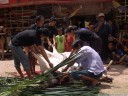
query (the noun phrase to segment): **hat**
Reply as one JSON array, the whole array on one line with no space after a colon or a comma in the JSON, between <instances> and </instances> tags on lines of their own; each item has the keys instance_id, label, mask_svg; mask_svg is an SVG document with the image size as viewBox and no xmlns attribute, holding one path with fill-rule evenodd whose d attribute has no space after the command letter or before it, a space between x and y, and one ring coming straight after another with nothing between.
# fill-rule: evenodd
<instances>
[{"instance_id":1,"label":"hat","mask_svg":"<svg viewBox=\"0 0 128 96\"><path fill-rule=\"evenodd\" d=\"M54 16L50 18L50 23L52 21L56 21L56 18Z\"/></svg>"},{"instance_id":2,"label":"hat","mask_svg":"<svg viewBox=\"0 0 128 96\"><path fill-rule=\"evenodd\" d=\"M98 17L105 17L104 13L99 13Z\"/></svg>"}]
</instances>

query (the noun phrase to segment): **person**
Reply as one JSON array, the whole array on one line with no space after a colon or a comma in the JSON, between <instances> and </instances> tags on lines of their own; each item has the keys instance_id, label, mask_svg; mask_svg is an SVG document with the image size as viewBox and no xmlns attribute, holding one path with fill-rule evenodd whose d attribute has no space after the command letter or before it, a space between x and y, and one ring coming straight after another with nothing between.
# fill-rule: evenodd
<instances>
[{"instance_id":1,"label":"person","mask_svg":"<svg viewBox=\"0 0 128 96\"><path fill-rule=\"evenodd\" d=\"M74 32L77 36L77 39L79 39L83 41L84 43L84 45L89 45L90 46L96 51L100 54L101 54L102 44L102 40L98 35L91 31L87 29L83 28L80 29Z\"/></svg>"},{"instance_id":2,"label":"person","mask_svg":"<svg viewBox=\"0 0 128 96\"><path fill-rule=\"evenodd\" d=\"M112 31L111 36L115 38L117 37L118 29L117 25L116 25L115 21L111 20L108 20L108 24L110 25Z\"/></svg>"},{"instance_id":3,"label":"person","mask_svg":"<svg viewBox=\"0 0 128 96\"><path fill-rule=\"evenodd\" d=\"M112 41L109 41L108 45L109 53L108 55L109 59L115 61L116 59L116 42Z\"/></svg>"},{"instance_id":4,"label":"person","mask_svg":"<svg viewBox=\"0 0 128 96\"><path fill-rule=\"evenodd\" d=\"M45 48L50 51L53 52L53 50L51 46L55 46L55 38L57 34L56 23L56 18L55 17L51 17L49 23L44 25L44 28L50 29L48 30L50 31L49 38L48 37L46 41L45 39L44 46Z\"/></svg>"},{"instance_id":5,"label":"person","mask_svg":"<svg viewBox=\"0 0 128 96\"><path fill-rule=\"evenodd\" d=\"M88 28L91 32L95 32L94 28L95 30L95 26L91 21L88 26Z\"/></svg>"},{"instance_id":6,"label":"person","mask_svg":"<svg viewBox=\"0 0 128 96\"><path fill-rule=\"evenodd\" d=\"M29 30L34 29L36 29L34 30L42 28L44 24L44 16L40 15L38 16L37 16L35 20L35 24L30 25L27 29L31 29Z\"/></svg>"},{"instance_id":7,"label":"person","mask_svg":"<svg viewBox=\"0 0 128 96\"><path fill-rule=\"evenodd\" d=\"M56 46L57 52L62 53L65 51L65 37L66 36L62 35L62 28L58 28L57 31L58 29L58 35L56 37Z\"/></svg>"},{"instance_id":8,"label":"person","mask_svg":"<svg viewBox=\"0 0 128 96\"><path fill-rule=\"evenodd\" d=\"M102 41L102 46L101 55L102 59L104 62L105 63L108 58L108 46L107 48L108 42L108 38L111 33L111 29L108 23L108 22L105 21L105 17L104 13L100 13L98 16L99 21L96 25L95 27L95 31L97 34L97 35L101 37Z\"/></svg>"},{"instance_id":9,"label":"person","mask_svg":"<svg viewBox=\"0 0 128 96\"><path fill-rule=\"evenodd\" d=\"M0 26L0 43L1 55L1 60L4 60L4 47L6 36L6 31L4 27L2 26Z\"/></svg>"},{"instance_id":10,"label":"person","mask_svg":"<svg viewBox=\"0 0 128 96\"><path fill-rule=\"evenodd\" d=\"M31 73L35 75L37 75L35 68L35 64L37 64L37 62L33 55L32 56L31 51L29 47L27 46L28 47L24 47L25 51L29 58L30 64ZM28 29L29 30L33 30L31 29L36 30L37 30L43 27L45 18L43 17L45 16L40 15L36 17L35 22L35 23L29 26Z\"/></svg>"},{"instance_id":11,"label":"person","mask_svg":"<svg viewBox=\"0 0 128 96\"><path fill-rule=\"evenodd\" d=\"M12 54L14 58L14 61L15 67L18 72L23 80L24 80L24 76L22 72L20 67L20 63L21 63L28 76L28 77L31 81L32 77L32 75L31 74L29 60L27 56L24 52L22 48L22 47L26 46L30 46L34 45L36 46L39 51L40 49L40 54L42 54L44 58L45 58L48 63L50 67L53 67L53 65L49 60L47 56L43 46L41 44L41 39L48 36L49 34L49 30L45 28L44 29L32 30L26 30L17 34L11 41L11 43L10 47L12 51Z\"/></svg>"},{"instance_id":12,"label":"person","mask_svg":"<svg viewBox=\"0 0 128 96\"><path fill-rule=\"evenodd\" d=\"M128 45L125 45L124 48L125 53L122 57L118 62L115 63L117 64L126 64L124 65L128 66Z\"/></svg>"},{"instance_id":13,"label":"person","mask_svg":"<svg viewBox=\"0 0 128 96\"><path fill-rule=\"evenodd\" d=\"M75 39L74 34L73 30L74 31L72 27L68 27L65 31L66 35L65 38L66 36L65 47L65 51L67 52L71 52L72 50L72 44L74 41Z\"/></svg>"},{"instance_id":14,"label":"person","mask_svg":"<svg viewBox=\"0 0 128 96\"><path fill-rule=\"evenodd\" d=\"M123 45L128 45L128 34L124 34L126 35L123 35L123 41L122 39Z\"/></svg>"},{"instance_id":15,"label":"person","mask_svg":"<svg viewBox=\"0 0 128 96\"><path fill-rule=\"evenodd\" d=\"M77 50L74 52L81 52L81 53L80 57L79 57L73 61L72 62L72 63L66 66L63 70L63 72L67 71L69 67L73 65L76 61L80 67L80 70L72 72L71 71L71 76L75 79L85 81L85 82L88 81L91 83L91 86L95 86L99 84L99 82L98 81L105 69L104 68L103 63L98 53L93 49L89 46L83 46L83 42L80 40L76 40L73 44L73 50ZM78 51L79 50L81 51Z\"/></svg>"}]
</instances>

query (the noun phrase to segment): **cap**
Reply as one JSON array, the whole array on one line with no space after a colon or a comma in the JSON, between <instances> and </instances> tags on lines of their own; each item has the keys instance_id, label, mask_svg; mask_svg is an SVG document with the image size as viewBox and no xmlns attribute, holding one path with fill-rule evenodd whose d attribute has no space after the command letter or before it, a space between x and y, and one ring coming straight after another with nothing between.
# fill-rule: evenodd
<instances>
[{"instance_id":1,"label":"cap","mask_svg":"<svg viewBox=\"0 0 128 96\"><path fill-rule=\"evenodd\" d=\"M104 13L99 13L98 17L105 17Z\"/></svg>"}]
</instances>

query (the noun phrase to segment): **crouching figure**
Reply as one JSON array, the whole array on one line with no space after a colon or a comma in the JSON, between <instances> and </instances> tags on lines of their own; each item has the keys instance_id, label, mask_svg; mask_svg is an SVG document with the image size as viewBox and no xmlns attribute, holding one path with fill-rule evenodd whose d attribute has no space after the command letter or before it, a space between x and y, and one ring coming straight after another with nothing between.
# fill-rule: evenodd
<instances>
[{"instance_id":1,"label":"crouching figure","mask_svg":"<svg viewBox=\"0 0 128 96\"><path fill-rule=\"evenodd\" d=\"M97 86L99 84L99 80L101 76L102 78L102 75L105 69L104 68L103 62L102 61L98 53L93 49L89 46L83 46L83 42L79 40L76 40L72 45L74 52L78 52L82 51L80 57L79 57L70 64L67 65L63 70L63 72L68 70L68 68L72 66L72 64L73 66L75 62L78 63L79 67L80 65L80 69L76 71L72 71L71 74L71 75L74 79L81 80L85 82L88 81L90 82L90 86Z\"/></svg>"}]
</instances>

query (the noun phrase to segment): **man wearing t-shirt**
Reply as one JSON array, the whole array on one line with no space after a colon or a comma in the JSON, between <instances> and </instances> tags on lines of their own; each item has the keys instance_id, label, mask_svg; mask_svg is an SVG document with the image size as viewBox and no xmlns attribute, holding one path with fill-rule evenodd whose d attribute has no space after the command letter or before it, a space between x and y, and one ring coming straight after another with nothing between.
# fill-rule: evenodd
<instances>
[{"instance_id":1,"label":"man wearing t-shirt","mask_svg":"<svg viewBox=\"0 0 128 96\"><path fill-rule=\"evenodd\" d=\"M28 54L29 59L30 63L30 65L31 73L36 75L37 74L35 70L35 65L37 62L35 58L33 56L30 51L30 49L27 45L27 47L24 47L26 54ZM35 23L28 27L28 30L33 30L31 29L36 30L37 30L43 27L44 23L44 16L40 15L36 17L35 22Z\"/></svg>"},{"instance_id":2,"label":"man wearing t-shirt","mask_svg":"<svg viewBox=\"0 0 128 96\"><path fill-rule=\"evenodd\" d=\"M34 30L42 28L44 24L44 17L42 15L38 15L40 16L37 16L35 20L35 24L33 24L27 28L31 30L32 29L36 29Z\"/></svg>"},{"instance_id":3,"label":"man wearing t-shirt","mask_svg":"<svg viewBox=\"0 0 128 96\"><path fill-rule=\"evenodd\" d=\"M24 52L22 48L23 47L34 45L40 52L49 64L50 67L53 67L53 65L49 60L43 47L41 44L41 39L45 37L49 36L49 30L45 28L44 29L32 30L26 30L17 34L12 40L11 42L13 43L10 45L10 49L11 48L14 59L14 62L16 69L20 75L23 80L24 78L24 76L22 72L20 67L20 63L21 63L28 76L29 79L32 79L30 68L29 60L27 56Z\"/></svg>"},{"instance_id":4,"label":"man wearing t-shirt","mask_svg":"<svg viewBox=\"0 0 128 96\"><path fill-rule=\"evenodd\" d=\"M49 34L49 39L47 39L44 43L44 47L48 50L52 52L53 50L51 47L51 45L55 46L55 42L56 44L55 39L55 38L57 34L56 22L56 18L55 17L51 17L49 23L45 25L44 24L44 28L45 28L49 29L50 33Z\"/></svg>"},{"instance_id":5,"label":"man wearing t-shirt","mask_svg":"<svg viewBox=\"0 0 128 96\"><path fill-rule=\"evenodd\" d=\"M80 57L79 55L78 59L74 60L73 63L70 64L65 67L66 68L62 70L65 71L67 71L68 68L74 64L74 62L77 62L80 67L80 70L79 71L75 71L71 73L72 77L75 79L82 80L86 82L86 81L90 81L91 85L92 86L96 86L98 83L99 85L98 80L102 75L103 71L104 73L104 68L103 63L99 55L95 50L88 46L83 46L83 42L79 40L76 40L73 44L73 48L77 53L78 51L81 52Z\"/></svg>"}]
</instances>

